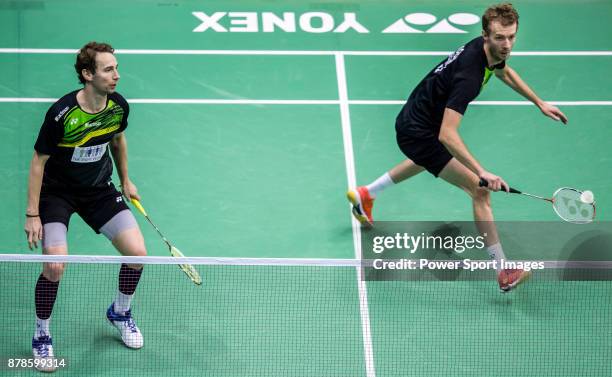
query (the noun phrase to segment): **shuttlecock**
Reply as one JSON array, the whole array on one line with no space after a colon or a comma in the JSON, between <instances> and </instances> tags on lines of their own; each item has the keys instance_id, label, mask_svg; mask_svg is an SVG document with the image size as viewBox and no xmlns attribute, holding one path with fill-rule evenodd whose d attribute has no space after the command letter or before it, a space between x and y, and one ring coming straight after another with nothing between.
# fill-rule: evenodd
<instances>
[{"instance_id":1,"label":"shuttlecock","mask_svg":"<svg viewBox=\"0 0 612 377\"><path fill-rule=\"evenodd\" d=\"M591 204L594 202L594 195L592 191L587 190L587 191L582 192L580 196L580 200L584 203Z\"/></svg>"}]
</instances>

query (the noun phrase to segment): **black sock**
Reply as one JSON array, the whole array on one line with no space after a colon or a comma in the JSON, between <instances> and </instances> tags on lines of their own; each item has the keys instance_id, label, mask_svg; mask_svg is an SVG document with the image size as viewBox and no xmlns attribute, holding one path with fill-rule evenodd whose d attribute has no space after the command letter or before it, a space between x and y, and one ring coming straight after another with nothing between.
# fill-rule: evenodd
<instances>
[{"instance_id":1,"label":"black sock","mask_svg":"<svg viewBox=\"0 0 612 377\"><path fill-rule=\"evenodd\" d=\"M35 291L35 298L36 314L39 319L45 320L50 318L57 294L59 282L53 282L49 280L41 274L37 281Z\"/></svg>"},{"instance_id":2,"label":"black sock","mask_svg":"<svg viewBox=\"0 0 612 377\"><path fill-rule=\"evenodd\" d=\"M129 267L125 264L122 264L120 269L119 276L119 291L124 294L129 295L133 295L134 293L142 273L142 269L133 269Z\"/></svg>"}]
</instances>

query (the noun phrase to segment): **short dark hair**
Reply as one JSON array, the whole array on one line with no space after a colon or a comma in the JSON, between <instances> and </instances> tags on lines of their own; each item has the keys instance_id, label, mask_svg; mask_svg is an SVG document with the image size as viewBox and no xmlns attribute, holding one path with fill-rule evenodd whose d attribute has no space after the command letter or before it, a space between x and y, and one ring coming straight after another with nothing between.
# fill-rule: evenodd
<instances>
[{"instance_id":1,"label":"short dark hair","mask_svg":"<svg viewBox=\"0 0 612 377\"><path fill-rule=\"evenodd\" d=\"M516 23L518 28L519 17L518 13L511 3L502 3L500 4L492 5L485 11L482 17L482 27L484 32L488 35L490 31L489 26L492 21L498 21L504 26L508 26Z\"/></svg>"},{"instance_id":2,"label":"short dark hair","mask_svg":"<svg viewBox=\"0 0 612 377\"><path fill-rule=\"evenodd\" d=\"M97 53L104 52L114 53L114 49L110 44L104 43L100 43L93 41L83 46L79 51L76 58L76 62L74 66L78 76L80 83L84 85L86 82L82 74L82 70L86 69L94 74L96 70L96 60L95 60Z\"/></svg>"}]
</instances>

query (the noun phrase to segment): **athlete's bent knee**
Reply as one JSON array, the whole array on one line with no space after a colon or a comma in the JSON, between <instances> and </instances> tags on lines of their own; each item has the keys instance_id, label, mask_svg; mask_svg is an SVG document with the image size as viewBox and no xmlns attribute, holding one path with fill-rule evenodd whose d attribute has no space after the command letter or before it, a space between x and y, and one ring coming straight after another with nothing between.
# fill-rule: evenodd
<instances>
[{"instance_id":1,"label":"athlete's bent knee","mask_svg":"<svg viewBox=\"0 0 612 377\"><path fill-rule=\"evenodd\" d=\"M49 280L53 282L57 282L62 279L61 278L63 274L64 270L64 263L44 263L43 268L43 276Z\"/></svg>"},{"instance_id":2,"label":"athlete's bent knee","mask_svg":"<svg viewBox=\"0 0 612 377\"><path fill-rule=\"evenodd\" d=\"M483 204L490 205L490 191L487 189L479 187L476 187L470 191L470 195L475 203L479 203Z\"/></svg>"},{"instance_id":3,"label":"athlete's bent knee","mask_svg":"<svg viewBox=\"0 0 612 377\"><path fill-rule=\"evenodd\" d=\"M147 254L147 252L144 244L142 244L131 248L130 253L130 255L135 256L141 257L145 257Z\"/></svg>"}]
</instances>

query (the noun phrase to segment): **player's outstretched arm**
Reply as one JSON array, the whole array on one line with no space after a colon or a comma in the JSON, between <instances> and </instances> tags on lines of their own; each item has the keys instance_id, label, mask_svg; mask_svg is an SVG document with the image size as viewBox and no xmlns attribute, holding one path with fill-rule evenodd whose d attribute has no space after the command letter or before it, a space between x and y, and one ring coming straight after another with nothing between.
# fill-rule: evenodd
<instances>
[{"instance_id":1,"label":"player's outstretched arm","mask_svg":"<svg viewBox=\"0 0 612 377\"><path fill-rule=\"evenodd\" d=\"M548 103L539 98L535 93L521 78L512 68L507 65L502 69L496 69L495 72L496 76L519 94L533 103L541 110L543 114L557 121L562 121L565 125L568 120L564 113L555 106Z\"/></svg>"}]
</instances>

